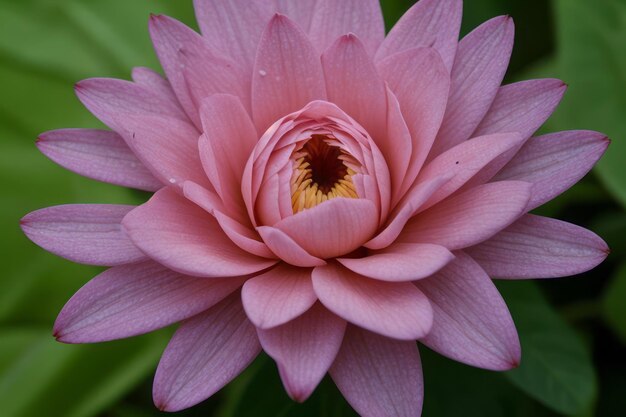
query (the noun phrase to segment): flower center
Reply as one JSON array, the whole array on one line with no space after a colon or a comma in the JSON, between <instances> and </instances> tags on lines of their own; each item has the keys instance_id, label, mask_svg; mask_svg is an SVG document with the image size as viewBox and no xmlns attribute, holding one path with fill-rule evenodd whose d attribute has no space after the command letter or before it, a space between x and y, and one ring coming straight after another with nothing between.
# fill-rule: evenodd
<instances>
[{"instance_id":1,"label":"flower center","mask_svg":"<svg viewBox=\"0 0 626 417\"><path fill-rule=\"evenodd\" d=\"M294 214L336 197L353 198L359 198L351 176L356 174L359 166L358 162L352 156L339 146L339 142L333 137L322 135L311 135L313 136L292 154L293 170L291 181L292 208Z\"/></svg>"}]
</instances>

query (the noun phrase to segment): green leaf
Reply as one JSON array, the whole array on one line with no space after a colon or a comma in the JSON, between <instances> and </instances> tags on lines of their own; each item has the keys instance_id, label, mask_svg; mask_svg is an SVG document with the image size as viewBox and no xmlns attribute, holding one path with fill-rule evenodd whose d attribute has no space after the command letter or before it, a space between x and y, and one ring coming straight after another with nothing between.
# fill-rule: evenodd
<instances>
[{"instance_id":1,"label":"green leaf","mask_svg":"<svg viewBox=\"0 0 626 417\"><path fill-rule=\"evenodd\" d=\"M506 373L507 378L520 389L556 411L566 414L582 413L592 405L597 391L596 378L589 353L579 337L553 310L533 283L529 282L499 282L498 286L506 300L517 327L522 345L522 362L519 368Z\"/></svg>"},{"instance_id":2,"label":"green leaf","mask_svg":"<svg viewBox=\"0 0 626 417\"><path fill-rule=\"evenodd\" d=\"M626 262L620 268L612 279L605 293L603 302L604 312L604 316L606 320L611 327L620 338L623 343L626 344Z\"/></svg>"},{"instance_id":3,"label":"green leaf","mask_svg":"<svg viewBox=\"0 0 626 417\"><path fill-rule=\"evenodd\" d=\"M558 127L562 129L594 129L605 133L614 140L608 151L597 167L597 172L606 186L622 205L626 207L626 165L623 160L626 153L626 97L626 53L624 53L624 39L626 39L626 2L622 0L556 0L559 53L559 60L562 76L570 87L557 118Z\"/></svg>"}]
</instances>

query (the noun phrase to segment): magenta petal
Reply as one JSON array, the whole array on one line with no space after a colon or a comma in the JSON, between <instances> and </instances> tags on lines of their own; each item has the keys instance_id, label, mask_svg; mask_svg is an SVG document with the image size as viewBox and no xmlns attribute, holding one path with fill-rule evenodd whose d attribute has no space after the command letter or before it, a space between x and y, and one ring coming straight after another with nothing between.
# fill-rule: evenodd
<instances>
[{"instance_id":1,"label":"magenta petal","mask_svg":"<svg viewBox=\"0 0 626 417\"><path fill-rule=\"evenodd\" d=\"M282 231L289 236L311 255L324 259L348 254L363 245L373 234L378 224L378 214L375 206L371 201L363 199L334 198L312 208L303 211L279 221L274 227Z\"/></svg>"},{"instance_id":2,"label":"magenta petal","mask_svg":"<svg viewBox=\"0 0 626 417\"><path fill-rule=\"evenodd\" d=\"M266 244L275 255L289 264L300 267L311 267L325 265L326 263L324 260L311 255L296 242L291 237L281 230L273 227L265 226L260 226L257 230Z\"/></svg>"},{"instance_id":3,"label":"magenta petal","mask_svg":"<svg viewBox=\"0 0 626 417\"><path fill-rule=\"evenodd\" d=\"M409 222L399 238L398 242L427 243L432 243L454 250L474 245L491 237L511 224L526 212L526 207L531 195L531 184L519 181L503 181L483 185L472 188L447 199L428 210L417 215Z\"/></svg>"},{"instance_id":4,"label":"magenta petal","mask_svg":"<svg viewBox=\"0 0 626 417\"><path fill-rule=\"evenodd\" d=\"M287 17L277 14L271 21L264 32L259 45L252 78L252 109L255 123L259 133L263 133L274 122L290 113L299 110L310 102L319 99L325 99L326 95L323 72L319 56L305 34L291 21Z\"/></svg>"},{"instance_id":5,"label":"magenta petal","mask_svg":"<svg viewBox=\"0 0 626 417\"><path fill-rule=\"evenodd\" d=\"M472 136L480 136L493 133L504 132L518 132L525 139L529 138L551 115L563 97L567 87L562 81L555 79L538 79L514 83L500 87L493 104Z\"/></svg>"},{"instance_id":6,"label":"magenta petal","mask_svg":"<svg viewBox=\"0 0 626 417\"><path fill-rule=\"evenodd\" d=\"M433 325L429 333L419 341L432 349L455 360L474 366L494 370L506 370L519 366L521 350L515 326L505 303L489 276L467 255L461 252L456 252L457 258L432 277L415 283L427 296L433 307Z\"/></svg>"},{"instance_id":7,"label":"magenta petal","mask_svg":"<svg viewBox=\"0 0 626 417\"><path fill-rule=\"evenodd\" d=\"M231 58L238 63L244 65L247 70L251 69L261 34L267 23L270 19L275 7L272 0L194 0L194 6L197 20L204 39L213 49Z\"/></svg>"},{"instance_id":8,"label":"magenta petal","mask_svg":"<svg viewBox=\"0 0 626 417\"><path fill-rule=\"evenodd\" d=\"M251 321L259 328L266 329L279 326L299 316L310 308L317 299L311 281L311 269L295 267L285 264L279 264L278 266L247 281L242 290L242 301L246 312Z\"/></svg>"},{"instance_id":9,"label":"magenta petal","mask_svg":"<svg viewBox=\"0 0 626 417\"><path fill-rule=\"evenodd\" d=\"M330 265L315 268L312 275L314 289L320 301L330 310L339 316L356 325L382 335L402 340L416 340L427 334L432 324L432 310L428 300L411 282L384 282L367 278L357 274L337 264Z\"/></svg>"},{"instance_id":10,"label":"magenta petal","mask_svg":"<svg viewBox=\"0 0 626 417\"><path fill-rule=\"evenodd\" d=\"M433 47L443 59L447 69L451 70L457 47L462 15L462 0L420 0L406 12L390 31L376 54L377 61L402 51L418 47Z\"/></svg>"},{"instance_id":11,"label":"magenta petal","mask_svg":"<svg viewBox=\"0 0 626 417\"><path fill-rule=\"evenodd\" d=\"M348 325L341 349L330 371L333 380L350 405L363 417L416 417L421 415L424 389L421 362L416 342L394 340Z\"/></svg>"},{"instance_id":12,"label":"magenta petal","mask_svg":"<svg viewBox=\"0 0 626 417\"><path fill-rule=\"evenodd\" d=\"M404 194L413 184L415 179L428 155L442 122L449 93L450 77L438 53L433 48L415 48L391 56L380 63L379 68L382 75L397 98L405 120L412 138L412 154L400 194Z\"/></svg>"},{"instance_id":13,"label":"magenta petal","mask_svg":"<svg viewBox=\"0 0 626 417\"><path fill-rule=\"evenodd\" d=\"M192 406L211 396L243 371L260 352L260 347L254 326L247 319L240 302L238 292L205 312L183 322L172 338L163 355L156 372L153 389L153 396L156 407L164 411L178 411Z\"/></svg>"},{"instance_id":14,"label":"magenta petal","mask_svg":"<svg viewBox=\"0 0 626 417\"><path fill-rule=\"evenodd\" d=\"M30 213L21 219L20 223L23 231L29 239L46 250L57 255L75 262L94 265L111 266L144 260L146 256L135 246L122 229L121 222L125 215L135 208L134 206L116 205L102 205L64 205L45 208Z\"/></svg>"},{"instance_id":15,"label":"magenta petal","mask_svg":"<svg viewBox=\"0 0 626 417\"><path fill-rule=\"evenodd\" d=\"M605 242L593 232L572 224L554 219L527 214L519 220L487 241L467 250L468 254L477 261L490 276L499 278L518 279L549 278L575 275L590 270L599 264L607 257L609 250Z\"/></svg>"},{"instance_id":16,"label":"magenta petal","mask_svg":"<svg viewBox=\"0 0 626 417\"><path fill-rule=\"evenodd\" d=\"M133 242L154 260L178 272L194 276L209 277L219 277L240 276L257 272L272 266L276 261L255 256L245 252L238 247L226 236L213 216L178 194L174 187L167 187L157 192L149 201L130 212L123 220L123 225Z\"/></svg>"},{"instance_id":17,"label":"magenta petal","mask_svg":"<svg viewBox=\"0 0 626 417\"><path fill-rule=\"evenodd\" d=\"M340 36L350 33L356 34L363 42L368 53L374 55L385 36L385 30L382 12L380 6L379 0L318 0L315 6L309 30L309 36L319 51L324 51Z\"/></svg>"},{"instance_id":18,"label":"magenta petal","mask_svg":"<svg viewBox=\"0 0 626 417\"><path fill-rule=\"evenodd\" d=\"M317 304L300 317L282 326L267 330L257 329L258 334L262 347L276 362L285 388L290 397L297 402L304 402L320 382L334 361L341 346L346 326L346 322L328 311L321 304Z\"/></svg>"},{"instance_id":19,"label":"magenta petal","mask_svg":"<svg viewBox=\"0 0 626 417\"><path fill-rule=\"evenodd\" d=\"M510 180L518 180L533 183L532 197L527 209L531 210L549 201L579 181L596 163L605 152L609 144L608 138L601 133L589 131L565 131L532 138L526 143L509 163L494 177L493 181Z\"/></svg>"},{"instance_id":20,"label":"magenta petal","mask_svg":"<svg viewBox=\"0 0 626 417\"><path fill-rule=\"evenodd\" d=\"M413 281L428 277L439 270L455 257L446 247L429 244L414 244L396 243L380 251L373 252L362 258L338 258L337 260L348 269L367 277L389 282Z\"/></svg>"},{"instance_id":21,"label":"magenta petal","mask_svg":"<svg viewBox=\"0 0 626 417\"><path fill-rule=\"evenodd\" d=\"M325 74L326 86L329 100L338 106L363 126L378 145L385 143L386 135L386 88L384 83L360 39L353 35L345 35L338 39L322 56L322 62Z\"/></svg>"},{"instance_id":22,"label":"magenta petal","mask_svg":"<svg viewBox=\"0 0 626 417\"><path fill-rule=\"evenodd\" d=\"M153 176L150 172L139 160L120 136L112 131L89 129L63 129L46 132L40 135L37 142L38 149L49 158L63 167L86 177L113 184L149 191L155 191L162 187L162 183Z\"/></svg>"},{"instance_id":23,"label":"magenta petal","mask_svg":"<svg viewBox=\"0 0 626 417\"><path fill-rule=\"evenodd\" d=\"M459 44L451 76L450 96L441 129L434 144L430 157L431 158L469 138L483 118L490 107L497 93L507 68L513 47L514 29L513 20L508 16L502 16L487 21L466 36Z\"/></svg>"},{"instance_id":24,"label":"magenta petal","mask_svg":"<svg viewBox=\"0 0 626 417\"><path fill-rule=\"evenodd\" d=\"M91 343L119 339L149 332L190 317L210 308L241 286L245 278L203 279L186 276L179 274L151 261L114 267L98 275L78 291L63 308L54 325L54 334L58 340L67 343Z\"/></svg>"}]
</instances>

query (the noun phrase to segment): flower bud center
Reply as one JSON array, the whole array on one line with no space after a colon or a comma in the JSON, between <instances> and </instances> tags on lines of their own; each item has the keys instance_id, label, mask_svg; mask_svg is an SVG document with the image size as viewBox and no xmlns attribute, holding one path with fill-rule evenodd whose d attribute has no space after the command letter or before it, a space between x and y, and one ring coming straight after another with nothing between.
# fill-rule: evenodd
<instances>
[{"instance_id":1,"label":"flower bud center","mask_svg":"<svg viewBox=\"0 0 626 417\"><path fill-rule=\"evenodd\" d=\"M291 183L292 207L294 214L336 197L353 198L359 198L352 177L359 170L359 164L356 159L343 149L335 138L323 135L314 135L301 146L292 153L293 171Z\"/></svg>"}]
</instances>

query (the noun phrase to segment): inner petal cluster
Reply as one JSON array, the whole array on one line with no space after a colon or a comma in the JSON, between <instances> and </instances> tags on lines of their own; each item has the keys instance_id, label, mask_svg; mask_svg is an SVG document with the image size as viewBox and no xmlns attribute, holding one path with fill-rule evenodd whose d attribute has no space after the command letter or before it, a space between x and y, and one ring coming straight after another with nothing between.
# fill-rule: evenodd
<instances>
[{"instance_id":1,"label":"inner petal cluster","mask_svg":"<svg viewBox=\"0 0 626 417\"><path fill-rule=\"evenodd\" d=\"M352 178L359 170L359 164L357 160L342 148L337 140L333 136L314 135L292 154L293 172L291 180L291 201L294 214L313 207L323 202L337 197L350 198L358 198L358 194Z\"/></svg>"}]
</instances>

